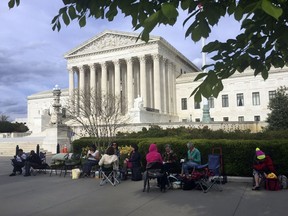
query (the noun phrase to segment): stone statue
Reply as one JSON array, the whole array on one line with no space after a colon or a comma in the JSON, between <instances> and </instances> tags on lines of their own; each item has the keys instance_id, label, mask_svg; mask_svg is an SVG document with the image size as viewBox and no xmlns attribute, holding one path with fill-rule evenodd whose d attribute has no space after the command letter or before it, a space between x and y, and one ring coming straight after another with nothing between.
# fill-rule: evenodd
<instances>
[{"instance_id":1,"label":"stone statue","mask_svg":"<svg viewBox=\"0 0 288 216\"><path fill-rule=\"evenodd\" d=\"M144 102L143 104L143 98L138 95L138 97L134 99L134 105L133 109L136 110L143 110L143 106Z\"/></svg>"}]
</instances>

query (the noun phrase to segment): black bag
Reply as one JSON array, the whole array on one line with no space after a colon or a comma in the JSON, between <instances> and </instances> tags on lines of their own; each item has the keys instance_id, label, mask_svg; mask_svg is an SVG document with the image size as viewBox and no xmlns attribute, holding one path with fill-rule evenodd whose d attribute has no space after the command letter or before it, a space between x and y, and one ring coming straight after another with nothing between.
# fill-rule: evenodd
<instances>
[{"instance_id":1,"label":"black bag","mask_svg":"<svg viewBox=\"0 0 288 216\"><path fill-rule=\"evenodd\" d=\"M183 182L182 189L185 190L191 190L195 188L196 186L196 184L194 180L193 179L185 178L181 181Z\"/></svg>"}]
</instances>

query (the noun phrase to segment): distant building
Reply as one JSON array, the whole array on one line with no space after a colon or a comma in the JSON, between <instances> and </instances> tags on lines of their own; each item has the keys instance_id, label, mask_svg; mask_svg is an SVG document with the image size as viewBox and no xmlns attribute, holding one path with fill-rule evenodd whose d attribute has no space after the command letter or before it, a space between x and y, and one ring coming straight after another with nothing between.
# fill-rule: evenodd
<instances>
[{"instance_id":1,"label":"distant building","mask_svg":"<svg viewBox=\"0 0 288 216\"><path fill-rule=\"evenodd\" d=\"M140 41L136 41L138 34L114 31L105 31L68 52L65 55L69 77L69 89L62 89L61 100L67 100L69 96L94 89L96 95L114 94L121 98L123 106L122 114L137 113L130 123L141 123L196 122L202 122L202 103L196 103L190 94L201 82L193 82L194 78L200 73L198 68L164 39L160 37L151 36L151 40L147 43ZM224 89L217 98L209 98L210 115L212 122L244 122L248 121L257 122L263 122L267 117L269 100L274 97L277 87L287 85L288 81L288 69L272 69L269 74L269 78L265 81L259 76L255 78L252 72L248 70L241 74L237 73L232 77L223 81ZM28 127L35 133L43 131L47 125L49 117L49 110L53 101L52 90L30 95L28 99ZM135 101L141 103L141 109L135 108Z\"/></svg>"}]
</instances>

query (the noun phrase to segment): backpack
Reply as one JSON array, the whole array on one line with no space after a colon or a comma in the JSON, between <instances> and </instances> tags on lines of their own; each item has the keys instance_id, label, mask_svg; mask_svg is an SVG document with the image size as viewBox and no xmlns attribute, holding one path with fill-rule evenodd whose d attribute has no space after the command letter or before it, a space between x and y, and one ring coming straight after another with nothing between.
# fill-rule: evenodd
<instances>
[{"instance_id":1,"label":"backpack","mask_svg":"<svg viewBox=\"0 0 288 216\"><path fill-rule=\"evenodd\" d=\"M281 185L282 190L283 189L287 189L287 177L284 175L279 175L278 178L279 181Z\"/></svg>"},{"instance_id":2,"label":"backpack","mask_svg":"<svg viewBox=\"0 0 288 216\"><path fill-rule=\"evenodd\" d=\"M195 188L196 186L195 180L194 180L190 178L183 178L183 182L182 189L185 190L191 190Z\"/></svg>"},{"instance_id":3,"label":"backpack","mask_svg":"<svg viewBox=\"0 0 288 216\"><path fill-rule=\"evenodd\" d=\"M276 191L281 189L281 186L279 181L278 178L267 178L266 181L265 189L267 190Z\"/></svg>"}]
</instances>

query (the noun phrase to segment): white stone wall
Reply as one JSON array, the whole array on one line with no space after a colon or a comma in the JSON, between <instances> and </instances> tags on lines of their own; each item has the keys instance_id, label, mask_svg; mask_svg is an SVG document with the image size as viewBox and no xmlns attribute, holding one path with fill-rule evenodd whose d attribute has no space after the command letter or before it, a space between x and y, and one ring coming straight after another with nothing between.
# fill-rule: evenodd
<instances>
[{"instance_id":1,"label":"white stone wall","mask_svg":"<svg viewBox=\"0 0 288 216\"><path fill-rule=\"evenodd\" d=\"M214 108L210 108L210 116L216 121L223 121L223 117L228 117L230 121L238 121L238 116L244 116L244 121L254 121L254 116L260 116L260 121L265 121L270 110L267 109L269 98L268 92L275 90L281 86L288 85L288 69L286 68L282 70L270 70L269 77L265 82L261 76L254 77L252 71L246 71L241 74L237 74L230 78L223 81L224 89L214 101ZM202 112L203 104L201 101L200 109L194 109L194 97L189 97L192 92L201 82L193 82L193 81L197 74L191 73L193 74L187 74L182 76L177 79L177 110L180 121L184 119L190 121L192 115L192 121L198 118L198 119L202 120ZM252 92L259 92L260 96L260 105L256 106L252 104ZM243 93L244 97L244 106L237 106L236 93ZM229 99L229 107L222 107L222 95L224 95L227 94ZM187 110L181 110L181 98L187 98Z\"/></svg>"},{"instance_id":2,"label":"white stone wall","mask_svg":"<svg viewBox=\"0 0 288 216\"><path fill-rule=\"evenodd\" d=\"M28 117L27 126L29 130L33 132L33 135L40 133L45 130L48 126L50 119L49 113L53 102L53 96L52 91L53 90L49 91L42 92L29 96L27 102L27 111ZM61 98L60 102L64 104L68 99L68 91L69 90L66 89L62 90Z\"/></svg>"}]
</instances>

